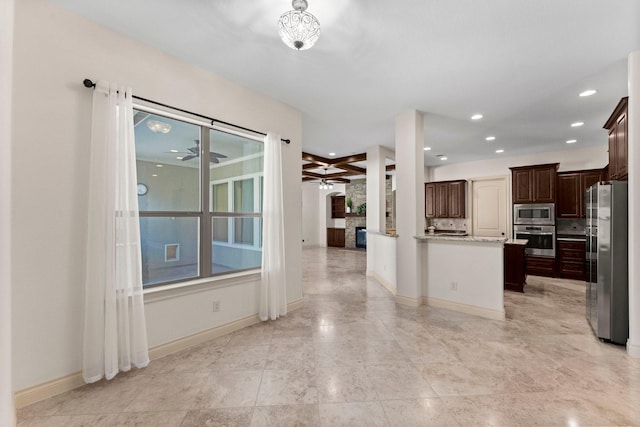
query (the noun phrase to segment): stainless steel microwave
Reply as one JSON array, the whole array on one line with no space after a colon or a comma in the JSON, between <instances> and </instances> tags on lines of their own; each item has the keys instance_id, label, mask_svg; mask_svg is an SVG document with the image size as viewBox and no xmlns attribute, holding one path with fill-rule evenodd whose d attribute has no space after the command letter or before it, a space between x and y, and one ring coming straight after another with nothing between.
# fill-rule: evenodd
<instances>
[{"instance_id":1,"label":"stainless steel microwave","mask_svg":"<svg viewBox=\"0 0 640 427\"><path fill-rule=\"evenodd\" d=\"M552 202L548 204L514 204L514 212L513 217L514 225L555 225L555 206Z\"/></svg>"}]
</instances>

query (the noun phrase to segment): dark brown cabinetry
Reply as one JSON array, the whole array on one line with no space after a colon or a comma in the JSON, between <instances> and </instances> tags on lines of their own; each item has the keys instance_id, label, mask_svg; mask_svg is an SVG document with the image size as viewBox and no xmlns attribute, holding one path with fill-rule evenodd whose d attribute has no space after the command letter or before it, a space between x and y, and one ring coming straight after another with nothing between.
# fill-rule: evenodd
<instances>
[{"instance_id":1,"label":"dark brown cabinetry","mask_svg":"<svg viewBox=\"0 0 640 427\"><path fill-rule=\"evenodd\" d=\"M456 181L448 181L425 183L425 214L426 218L465 218L466 180L458 180Z\"/></svg>"},{"instance_id":2,"label":"dark brown cabinetry","mask_svg":"<svg viewBox=\"0 0 640 427\"><path fill-rule=\"evenodd\" d=\"M541 257L531 256L527 256L526 267L526 271L528 275L533 275L549 277L555 277L556 262L556 258Z\"/></svg>"},{"instance_id":3,"label":"dark brown cabinetry","mask_svg":"<svg viewBox=\"0 0 640 427\"><path fill-rule=\"evenodd\" d=\"M327 228L327 246L332 247L345 247L345 228Z\"/></svg>"},{"instance_id":4,"label":"dark brown cabinetry","mask_svg":"<svg viewBox=\"0 0 640 427\"><path fill-rule=\"evenodd\" d=\"M510 244L506 243L504 246L504 289L513 291L524 292L524 286L526 278L526 266L525 245Z\"/></svg>"},{"instance_id":5,"label":"dark brown cabinetry","mask_svg":"<svg viewBox=\"0 0 640 427\"><path fill-rule=\"evenodd\" d=\"M584 204L584 194L586 189L596 182L603 180L603 170L595 169L597 170L589 170L566 172L558 173L557 180L557 189L556 214L557 218L584 218L586 214Z\"/></svg>"},{"instance_id":6,"label":"dark brown cabinetry","mask_svg":"<svg viewBox=\"0 0 640 427\"><path fill-rule=\"evenodd\" d=\"M628 96L621 99L610 117L603 127L608 130L609 154L609 179L614 180L627 180L628 170L628 112L627 108L628 100Z\"/></svg>"},{"instance_id":7,"label":"dark brown cabinetry","mask_svg":"<svg viewBox=\"0 0 640 427\"><path fill-rule=\"evenodd\" d=\"M345 196L331 196L331 218L345 218Z\"/></svg>"},{"instance_id":8,"label":"dark brown cabinetry","mask_svg":"<svg viewBox=\"0 0 640 427\"><path fill-rule=\"evenodd\" d=\"M585 242L579 241L568 241L558 240L558 265L559 277L564 278L578 280L585 280L586 275L585 254Z\"/></svg>"},{"instance_id":9,"label":"dark brown cabinetry","mask_svg":"<svg viewBox=\"0 0 640 427\"><path fill-rule=\"evenodd\" d=\"M514 204L529 203L554 203L556 195L555 186L558 163L550 164L510 168L512 172L512 198Z\"/></svg>"}]
</instances>

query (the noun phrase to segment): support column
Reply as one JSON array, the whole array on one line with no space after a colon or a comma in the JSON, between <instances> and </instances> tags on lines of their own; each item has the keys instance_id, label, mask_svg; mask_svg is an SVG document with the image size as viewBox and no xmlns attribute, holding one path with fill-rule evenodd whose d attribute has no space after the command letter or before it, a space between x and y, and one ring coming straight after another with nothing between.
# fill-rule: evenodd
<instances>
[{"instance_id":1,"label":"support column","mask_svg":"<svg viewBox=\"0 0 640 427\"><path fill-rule=\"evenodd\" d=\"M385 221L385 155L381 146L374 146L367 149L366 196L367 209L366 224L367 232L385 232ZM374 270L375 246L376 239L372 238L367 238L367 274L371 274Z\"/></svg>"},{"instance_id":2,"label":"support column","mask_svg":"<svg viewBox=\"0 0 640 427\"><path fill-rule=\"evenodd\" d=\"M640 191L640 51L635 51L628 56L628 88L629 92L628 111L628 163L629 225L629 314L629 338L627 344L627 351L631 356L640 358L640 199L638 195Z\"/></svg>"},{"instance_id":3,"label":"support column","mask_svg":"<svg viewBox=\"0 0 640 427\"><path fill-rule=\"evenodd\" d=\"M421 304L423 279L422 274L422 245L413 237L424 233L424 153L423 149L424 139L423 116L421 112L415 110L411 110L400 114L396 118L396 176L397 180L396 195L397 212L396 217L396 228L398 234L396 256L396 277L397 291L396 302L416 306Z\"/></svg>"},{"instance_id":4,"label":"support column","mask_svg":"<svg viewBox=\"0 0 640 427\"><path fill-rule=\"evenodd\" d=\"M15 426L15 410L13 397L12 364L12 343L11 252L11 141L12 68L13 47L14 0L0 2L0 91L3 95L0 99L0 268L0 418L0 425Z\"/></svg>"}]
</instances>

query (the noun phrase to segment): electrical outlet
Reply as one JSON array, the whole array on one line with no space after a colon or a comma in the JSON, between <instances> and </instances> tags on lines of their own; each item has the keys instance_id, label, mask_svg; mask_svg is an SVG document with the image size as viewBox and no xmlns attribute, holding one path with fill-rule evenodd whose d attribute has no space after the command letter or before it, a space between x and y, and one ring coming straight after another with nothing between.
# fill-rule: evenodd
<instances>
[{"instance_id":1,"label":"electrical outlet","mask_svg":"<svg viewBox=\"0 0 640 427\"><path fill-rule=\"evenodd\" d=\"M211 311L215 312L219 312L220 310L220 301L213 301L212 306L213 310Z\"/></svg>"},{"instance_id":2,"label":"electrical outlet","mask_svg":"<svg viewBox=\"0 0 640 427\"><path fill-rule=\"evenodd\" d=\"M450 285L451 290L457 291L457 286L458 286L457 282L453 282L453 280Z\"/></svg>"}]
</instances>

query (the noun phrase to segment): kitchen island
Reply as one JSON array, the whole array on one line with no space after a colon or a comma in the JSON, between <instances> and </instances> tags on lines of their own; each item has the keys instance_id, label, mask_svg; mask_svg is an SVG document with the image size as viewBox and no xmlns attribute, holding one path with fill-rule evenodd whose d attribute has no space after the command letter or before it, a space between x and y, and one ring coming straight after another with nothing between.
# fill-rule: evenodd
<instances>
[{"instance_id":1,"label":"kitchen island","mask_svg":"<svg viewBox=\"0 0 640 427\"><path fill-rule=\"evenodd\" d=\"M504 301L504 245L507 239L503 237L490 237L459 235L428 234L413 237L423 243L422 250L423 281L422 286L423 302L429 305L467 313L498 320L505 320Z\"/></svg>"}]
</instances>

